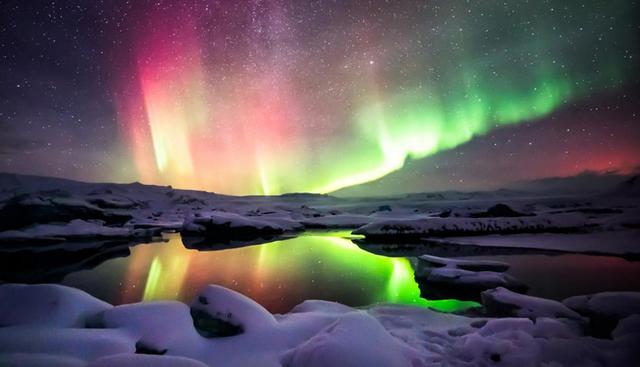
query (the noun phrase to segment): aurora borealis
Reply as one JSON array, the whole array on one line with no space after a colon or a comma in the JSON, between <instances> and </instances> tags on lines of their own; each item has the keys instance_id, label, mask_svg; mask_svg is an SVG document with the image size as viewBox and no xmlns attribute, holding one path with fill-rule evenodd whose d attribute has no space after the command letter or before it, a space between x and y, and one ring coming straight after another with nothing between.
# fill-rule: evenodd
<instances>
[{"instance_id":1,"label":"aurora borealis","mask_svg":"<svg viewBox=\"0 0 640 367\"><path fill-rule=\"evenodd\" d=\"M635 3L626 1L459 2L455 1L215 1L191 0L181 1L98 2L91 5L72 2L48 4L40 10L16 2L4 5L14 16L4 22L3 53L11 66L11 75L3 77L4 123L12 127L5 132L2 166L4 170L95 180L143 182L235 194L274 194L305 191L325 193L377 180L393 173L394 192L460 187L471 188L491 187L518 179L575 174L587 170L632 170L640 164L638 109L626 96L638 97L638 26ZM479 164L500 167L497 174L479 174L463 183L461 176ZM21 31L30 19L35 41L20 52L18 45L27 43ZM576 118L565 111L594 109L600 113ZM540 167L541 155L557 157L549 167ZM55 72L71 75L65 84ZM544 132L529 135L531 126Z\"/></svg>"}]
</instances>

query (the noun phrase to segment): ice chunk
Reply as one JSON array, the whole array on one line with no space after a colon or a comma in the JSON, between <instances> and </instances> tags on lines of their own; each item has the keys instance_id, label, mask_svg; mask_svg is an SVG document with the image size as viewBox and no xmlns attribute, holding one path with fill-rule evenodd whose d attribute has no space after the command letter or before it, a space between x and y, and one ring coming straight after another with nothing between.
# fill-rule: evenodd
<instances>
[{"instance_id":1,"label":"ice chunk","mask_svg":"<svg viewBox=\"0 0 640 367\"><path fill-rule=\"evenodd\" d=\"M482 292L481 296L483 305L489 315L494 316L521 317L525 317L533 319L540 317L565 318L580 321L584 320L579 314L557 301L519 294L502 287L493 289Z\"/></svg>"},{"instance_id":2,"label":"ice chunk","mask_svg":"<svg viewBox=\"0 0 640 367\"><path fill-rule=\"evenodd\" d=\"M509 264L504 262L487 260L478 260L456 259L440 257L429 255L423 255L418 258L419 262L426 266L434 268L439 267L448 267L467 270L470 271L483 271L504 272L509 269Z\"/></svg>"},{"instance_id":3,"label":"ice chunk","mask_svg":"<svg viewBox=\"0 0 640 367\"><path fill-rule=\"evenodd\" d=\"M509 274L489 271L480 271L476 272L454 268L445 267L429 269L419 268L415 274L416 280L419 282L423 297L434 299L446 299L453 298L473 300L479 300L481 291L498 287L502 287L519 292L525 291L528 287Z\"/></svg>"}]
</instances>

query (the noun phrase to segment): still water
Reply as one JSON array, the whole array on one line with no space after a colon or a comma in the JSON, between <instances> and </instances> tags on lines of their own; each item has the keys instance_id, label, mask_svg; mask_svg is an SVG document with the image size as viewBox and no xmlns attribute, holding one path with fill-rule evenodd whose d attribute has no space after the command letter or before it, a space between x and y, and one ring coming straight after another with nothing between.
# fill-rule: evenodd
<instances>
[{"instance_id":1,"label":"still water","mask_svg":"<svg viewBox=\"0 0 640 367\"><path fill-rule=\"evenodd\" d=\"M190 303L199 290L208 284L217 284L233 289L254 299L272 312L285 312L306 299L319 299L335 301L353 306L360 306L383 302L428 306L445 311L453 311L471 306L474 303L451 300L428 301L420 297L420 291L413 275L413 269L409 259L401 257L386 257L362 250L347 237L349 232L307 233L294 238L259 245L211 251L201 251L185 248L179 234L166 235L166 242L143 244L133 247L130 256L107 261L92 269L77 271L66 276L60 283L85 290L95 296L116 304L150 300L175 299Z\"/></svg>"},{"instance_id":2,"label":"still water","mask_svg":"<svg viewBox=\"0 0 640 367\"><path fill-rule=\"evenodd\" d=\"M75 287L113 304L129 303L144 300L180 300L189 304L200 289L209 284L218 284L238 291L252 298L273 312L286 312L305 299L319 299L335 301L352 306L363 306L382 302L426 306L449 312L466 308L476 304L454 300L426 300L420 297L420 289L414 278L415 254L399 252L377 254L364 250L353 243L349 231L309 232L296 237L259 245L231 248L204 244L204 250L186 248L180 234L167 234L162 241L129 247L108 245L96 250L93 244L89 250L79 250L77 244L71 244L58 250L0 253L0 281L34 283L53 282ZM558 299L574 295L610 290L640 290L640 262L615 257L572 254L555 255L529 254L495 255L476 257L504 261L511 265L509 272L530 286L529 294Z\"/></svg>"}]
</instances>

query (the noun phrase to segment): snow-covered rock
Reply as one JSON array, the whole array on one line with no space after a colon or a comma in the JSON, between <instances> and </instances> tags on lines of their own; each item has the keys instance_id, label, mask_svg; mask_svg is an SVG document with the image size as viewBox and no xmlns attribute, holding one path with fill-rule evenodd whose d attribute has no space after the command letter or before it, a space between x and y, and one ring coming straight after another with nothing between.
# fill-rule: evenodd
<instances>
[{"instance_id":1,"label":"snow-covered rock","mask_svg":"<svg viewBox=\"0 0 640 367\"><path fill-rule=\"evenodd\" d=\"M76 219L64 224L41 224L35 225L19 230L13 230L0 232L0 243L21 242L31 242L45 240L54 240L58 239L74 241L75 240L91 239L110 238L130 238L136 236L145 236L149 234L145 231L134 232L131 228L115 227L107 227L100 223L88 222L80 219Z\"/></svg>"},{"instance_id":2,"label":"snow-covered rock","mask_svg":"<svg viewBox=\"0 0 640 367\"><path fill-rule=\"evenodd\" d=\"M426 267L433 268L446 267L472 271L482 271L505 272L509 269L509 264L501 261L483 260L475 260L461 259L447 258L430 255L423 255L418 257L418 264Z\"/></svg>"},{"instance_id":3,"label":"snow-covered rock","mask_svg":"<svg viewBox=\"0 0 640 367\"><path fill-rule=\"evenodd\" d=\"M504 287L515 291L522 292L526 290L527 286L509 274L503 273L510 267L506 263L494 261L456 259L443 258L430 255L419 256L414 275L420 286L422 297L429 299L449 299L480 300L480 293L485 290L500 287Z\"/></svg>"},{"instance_id":4,"label":"snow-covered rock","mask_svg":"<svg viewBox=\"0 0 640 367\"><path fill-rule=\"evenodd\" d=\"M516 293L502 287L493 289L482 292L481 297L483 306L489 316L510 317L522 317L534 319L541 317L564 318L579 321L585 320L577 313L561 303L557 301L530 296Z\"/></svg>"},{"instance_id":5,"label":"snow-covered rock","mask_svg":"<svg viewBox=\"0 0 640 367\"><path fill-rule=\"evenodd\" d=\"M480 292L497 287L502 287L519 292L527 291L527 286L509 274L489 271L481 271L475 272L461 269L444 267L427 270L418 268L415 275L416 279L420 283L421 294L424 298L433 299L447 299L454 298L468 300L480 300Z\"/></svg>"},{"instance_id":6,"label":"snow-covered rock","mask_svg":"<svg viewBox=\"0 0 640 367\"><path fill-rule=\"evenodd\" d=\"M497 233L505 234L510 233L566 232L584 227L586 223L584 216L577 214L560 214L554 215L527 217L505 218L440 218L434 217L410 220L395 219L383 220L366 225L357 229L352 233L363 235L369 239L378 240L419 240L426 237L433 236L439 237L446 236L481 235Z\"/></svg>"},{"instance_id":7,"label":"snow-covered rock","mask_svg":"<svg viewBox=\"0 0 640 367\"><path fill-rule=\"evenodd\" d=\"M272 314L268 312L265 308L249 298L241 294L227 288L215 285L210 285L200 292L192 306L192 316L196 311L203 316L207 315L211 320L218 320L222 322L238 328L238 334L246 332L253 332L257 330L268 328L272 328L276 325L276 321Z\"/></svg>"},{"instance_id":8,"label":"snow-covered rock","mask_svg":"<svg viewBox=\"0 0 640 367\"><path fill-rule=\"evenodd\" d=\"M297 222L279 217L269 218L245 216L235 213L219 211L213 211L211 212L200 212L187 216L184 221L182 232L187 235L202 235L211 236L219 238L250 238L254 237L279 235L289 231L302 230L302 226Z\"/></svg>"},{"instance_id":9,"label":"snow-covered rock","mask_svg":"<svg viewBox=\"0 0 640 367\"><path fill-rule=\"evenodd\" d=\"M94 319L95 325L106 328L115 328L125 330L137 340L136 348L161 354L165 353L171 347L175 347L184 343L192 344L200 338L193 326L193 320L188 306L180 302L170 301L127 304L107 309Z\"/></svg>"},{"instance_id":10,"label":"snow-covered rock","mask_svg":"<svg viewBox=\"0 0 640 367\"><path fill-rule=\"evenodd\" d=\"M33 285L11 284L0 285L0 326L42 326L52 328L84 327L97 314L112 307L111 305L99 300L80 290L63 286L51 284Z\"/></svg>"},{"instance_id":11,"label":"snow-covered rock","mask_svg":"<svg viewBox=\"0 0 640 367\"><path fill-rule=\"evenodd\" d=\"M597 336L608 337L619 325L621 320L635 315L640 314L640 292L605 292L596 294L576 296L565 299L563 302L568 307L589 319L590 333ZM618 329L618 334L625 333L623 325L619 331ZM625 322L635 324L635 321L628 320Z\"/></svg>"}]
</instances>

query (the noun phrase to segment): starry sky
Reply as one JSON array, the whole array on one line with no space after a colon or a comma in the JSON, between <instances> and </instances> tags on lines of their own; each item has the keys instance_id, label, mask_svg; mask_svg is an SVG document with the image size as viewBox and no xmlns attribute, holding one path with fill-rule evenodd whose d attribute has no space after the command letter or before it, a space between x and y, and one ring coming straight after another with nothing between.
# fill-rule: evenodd
<instances>
[{"instance_id":1,"label":"starry sky","mask_svg":"<svg viewBox=\"0 0 640 367\"><path fill-rule=\"evenodd\" d=\"M297 191L330 192L356 187L359 195L455 189L496 188L517 180L574 175L585 171L630 173L640 167L640 94L638 2L634 1L300 1L288 0L218 1L193 0L175 1L14 1L1 2L0 43L0 171L62 177L89 181L142 182L236 194L274 194Z\"/></svg>"}]
</instances>

